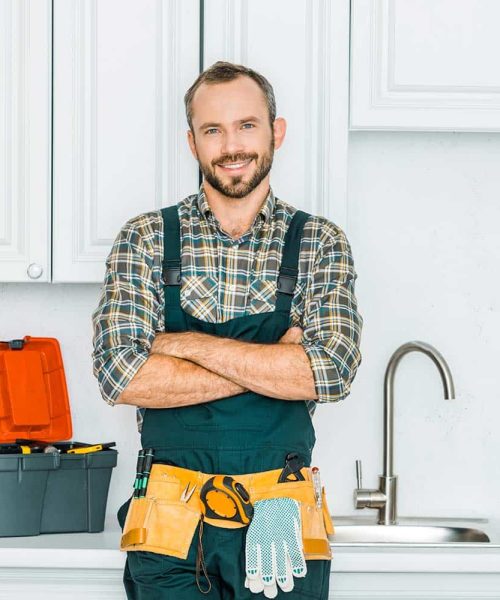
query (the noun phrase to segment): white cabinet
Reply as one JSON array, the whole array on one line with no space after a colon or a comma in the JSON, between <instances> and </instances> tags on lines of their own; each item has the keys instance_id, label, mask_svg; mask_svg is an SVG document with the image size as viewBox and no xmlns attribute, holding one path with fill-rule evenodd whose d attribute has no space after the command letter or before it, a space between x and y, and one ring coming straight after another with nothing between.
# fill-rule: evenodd
<instances>
[{"instance_id":1,"label":"white cabinet","mask_svg":"<svg viewBox=\"0 0 500 600\"><path fill-rule=\"evenodd\" d=\"M361 545L351 546L334 544L329 591L329 600L491 600L500 598L500 548L498 544L488 548L472 547L434 547L398 545ZM114 514L102 533L54 534L20 538L0 538L0 600L25 600L34 598L38 600L71 599L125 600L126 596L122 581L125 553L118 551L120 534Z\"/></svg>"},{"instance_id":2,"label":"white cabinet","mask_svg":"<svg viewBox=\"0 0 500 600\"><path fill-rule=\"evenodd\" d=\"M127 220L140 213L174 204L198 189L198 164L189 151L186 134L188 128L183 103L184 93L199 74L199 0L171 0L167 2L127 0L54 0L54 91L53 282L103 282L106 256L119 229Z\"/></svg>"},{"instance_id":3,"label":"white cabinet","mask_svg":"<svg viewBox=\"0 0 500 600\"><path fill-rule=\"evenodd\" d=\"M199 1L113 0L54 0L52 13L52 0L5 0L0 3L0 112L5 118L0 119L0 281L103 282L105 258L123 222L140 213L176 203L198 189L198 164L189 151L183 95L199 73Z\"/></svg>"},{"instance_id":4,"label":"white cabinet","mask_svg":"<svg viewBox=\"0 0 500 600\"><path fill-rule=\"evenodd\" d=\"M298 207L328 217L346 230L346 198L348 115L349 13L349 0L323 0L312 2L308 0L254 0L247 2L240 0L204 0L204 69L218 60L226 60L253 68L266 77L274 88L278 115L287 120L287 131L283 145L275 152L270 184L280 198Z\"/></svg>"},{"instance_id":5,"label":"white cabinet","mask_svg":"<svg viewBox=\"0 0 500 600\"><path fill-rule=\"evenodd\" d=\"M500 131L500 71L497 66L500 49L498 26L500 19L500 2L495 0L421 0L414 2L407 0L352 0L350 124L352 129L417 130L440 131Z\"/></svg>"},{"instance_id":6,"label":"white cabinet","mask_svg":"<svg viewBox=\"0 0 500 600\"><path fill-rule=\"evenodd\" d=\"M3 0L0 4L0 281L22 282L27 281L50 282L50 217L51 171L51 34L52 9L50 0Z\"/></svg>"},{"instance_id":7,"label":"white cabinet","mask_svg":"<svg viewBox=\"0 0 500 600\"><path fill-rule=\"evenodd\" d=\"M202 69L221 59L244 64L262 72L274 86L278 115L286 118L288 126L284 145L275 153L271 182L278 195L290 203L327 217L348 231L346 196L348 130L359 129L500 131L500 74L494 59L500 52L500 38L496 31L500 16L498 0L461 0L459 11L454 0L352 0L350 16L349 0L274 0L204 0L107 0L4 0L0 4L0 179L0 281L102 282L106 255L121 225L134 215L175 203L198 189L198 165L188 149L183 96L200 71L200 38L204 44ZM349 44L351 54L349 99Z\"/></svg>"}]
</instances>

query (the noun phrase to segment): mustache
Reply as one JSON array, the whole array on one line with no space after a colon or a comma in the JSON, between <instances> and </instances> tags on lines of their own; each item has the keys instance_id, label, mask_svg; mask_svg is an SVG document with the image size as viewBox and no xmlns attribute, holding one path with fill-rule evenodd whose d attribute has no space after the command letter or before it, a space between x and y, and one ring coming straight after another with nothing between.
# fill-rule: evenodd
<instances>
[{"instance_id":1,"label":"mustache","mask_svg":"<svg viewBox=\"0 0 500 600\"><path fill-rule=\"evenodd\" d=\"M229 164L234 163L247 162L248 160L252 160L258 157L254 156L249 156L243 157L239 156L235 158L233 157L229 158L227 157L220 160L215 161L213 165L220 164Z\"/></svg>"}]
</instances>

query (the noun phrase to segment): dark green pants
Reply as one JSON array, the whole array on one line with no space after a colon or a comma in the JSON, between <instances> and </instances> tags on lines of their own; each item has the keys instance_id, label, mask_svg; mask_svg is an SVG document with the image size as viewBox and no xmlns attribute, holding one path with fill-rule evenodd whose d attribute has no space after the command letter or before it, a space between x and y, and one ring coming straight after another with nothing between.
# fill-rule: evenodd
<instances>
[{"instance_id":1,"label":"dark green pants","mask_svg":"<svg viewBox=\"0 0 500 600\"><path fill-rule=\"evenodd\" d=\"M186 560L150 552L140 551L128 552L123 578L128 600L200 600L204 598L212 600L259 600L265 597L263 593L255 594L244 587L245 575L245 537L247 528L235 529L218 528L205 523L203 529L202 541L206 567L211 583L211 591L205 595L198 589L195 576L196 570L196 556L199 534L197 529ZM294 578L294 589L284 594L278 586L278 599L296 600L305 599L328 600L330 568L331 561L321 560L307 561L307 575L303 578ZM122 529L130 499L118 510L118 519ZM200 586L204 589L208 589L208 583L202 572L200 578Z\"/></svg>"}]
</instances>

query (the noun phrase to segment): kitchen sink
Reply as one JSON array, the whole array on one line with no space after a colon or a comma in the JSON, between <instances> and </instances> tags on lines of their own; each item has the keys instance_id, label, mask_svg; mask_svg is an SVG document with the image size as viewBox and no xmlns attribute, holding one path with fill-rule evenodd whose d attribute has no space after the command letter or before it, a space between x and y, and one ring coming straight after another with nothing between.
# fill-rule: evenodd
<instances>
[{"instance_id":1,"label":"kitchen sink","mask_svg":"<svg viewBox=\"0 0 500 600\"><path fill-rule=\"evenodd\" d=\"M328 537L331 543L391 543L414 544L473 543L487 543L491 540L484 532L476 527L482 523L487 523L488 519L461 519L400 517L397 525L380 525L369 519L363 519L355 517L334 517L335 534Z\"/></svg>"}]
</instances>

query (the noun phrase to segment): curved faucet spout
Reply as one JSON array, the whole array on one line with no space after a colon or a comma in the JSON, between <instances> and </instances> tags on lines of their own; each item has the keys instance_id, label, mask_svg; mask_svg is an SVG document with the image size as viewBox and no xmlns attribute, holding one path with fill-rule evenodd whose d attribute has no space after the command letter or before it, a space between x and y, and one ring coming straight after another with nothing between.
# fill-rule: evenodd
<instances>
[{"instance_id":1,"label":"curved faucet spout","mask_svg":"<svg viewBox=\"0 0 500 600\"><path fill-rule=\"evenodd\" d=\"M452 375L449 367L445 360L438 350L429 344L419 341L411 341L399 347L393 354L390 359L386 370L384 382L384 437L385 441L384 448L384 477L393 477L393 436L394 414L394 377L399 362L403 356L413 351L418 351L422 352L431 358L438 369L443 383L445 399L455 399L455 393Z\"/></svg>"},{"instance_id":2,"label":"curved faucet spout","mask_svg":"<svg viewBox=\"0 0 500 600\"><path fill-rule=\"evenodd\" d=\"M450 369L442 355L432 345L419 341L411 341L399 347L393 354L390 359L386 370L384 384L384 474L379 477L379 489L366 489L362 487L361 474L361 461L356 461L358 485L354 492L354 505L356 509L367 508L376 508L379 512L378 525L397 525L397 477L393 472L393 445L394 395L393 390L395 373L400 360L406 354L413 351L418 351L422 352L431 358L437 367L443 382L445 399L454 399L455 393L453 380Z\"/></svg>"}]
</instances>

